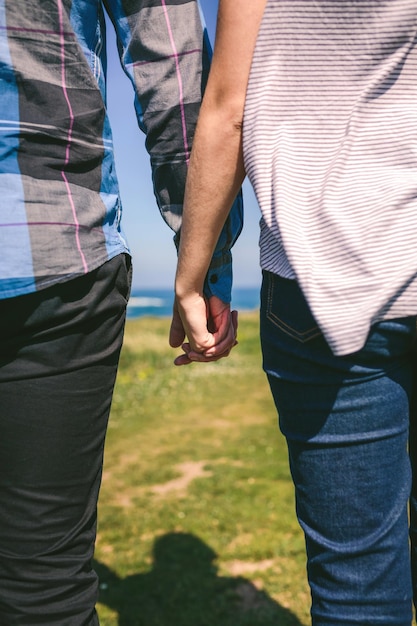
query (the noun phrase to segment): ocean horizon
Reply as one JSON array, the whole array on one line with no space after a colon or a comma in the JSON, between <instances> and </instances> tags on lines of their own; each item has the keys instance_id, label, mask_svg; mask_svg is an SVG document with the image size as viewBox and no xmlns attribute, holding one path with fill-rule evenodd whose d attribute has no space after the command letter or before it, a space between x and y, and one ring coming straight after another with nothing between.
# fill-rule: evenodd
<instances>
[{"instance_id":1,"label":"ocean horizon","mask_svg":"<svg viewBox=\"0 0 417 626\"><path fill-rule=\"evenodd\" d=\"M127 311L127 318L130 319L147 316L164 317L171 317L174 298L174 294L172 289L157 289L133 288L128 304ZM232 308L236 309L240 312L258 310L260 299L260 287L235 287L232 291Z\"/></svg>"}]
</instances>

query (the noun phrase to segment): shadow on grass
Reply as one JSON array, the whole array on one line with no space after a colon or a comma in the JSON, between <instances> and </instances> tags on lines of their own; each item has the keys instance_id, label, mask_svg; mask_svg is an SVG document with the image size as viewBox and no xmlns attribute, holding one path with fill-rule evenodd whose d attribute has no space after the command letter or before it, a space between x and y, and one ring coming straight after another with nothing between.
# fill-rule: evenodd
<instances>
[{"instance_id":1,"label":"shadow on grass","mask_svg":"<svg viewBox=\"0 0 417 626\"><path fill-rule=\"evenodd\" d=\"M213 563L217 555L210 547L192 534L180 533L169 533L155 540L153 555L152 571L130 575L122 580L104 564L95 560L94 565L100 580L100 602L118 613L118 626L301 626L301 622L288 610L280 606L264 592L259 590L249 581L242 577L222 577L217 574L217 568Z\"/></svg>"}]
</instances>

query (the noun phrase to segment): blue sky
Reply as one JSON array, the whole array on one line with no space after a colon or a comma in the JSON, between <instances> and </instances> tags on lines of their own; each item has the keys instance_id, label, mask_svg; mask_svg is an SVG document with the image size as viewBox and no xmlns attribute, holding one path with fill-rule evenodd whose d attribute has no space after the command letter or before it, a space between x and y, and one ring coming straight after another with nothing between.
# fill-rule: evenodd
<instances>
[{"instance_id":1,"label":"blue sky","mask_svg":"<svg viewBox=\"0 0 417 626\"><path fill-rule=\"evenodd\" d=\"M117 175L119 179L123 206L123 224L133 256L134 266L134 288L159 288L172 286L175 272L176 255L172 237L173 233L165 224L159 214L152 190L149 159L144 147L144 136L137 126L133 105L133 91L129 81L120 68L115 46L111 24L108 30L109 57L108 62L108 108L114 136ZM233 249L234 267L234 284L239 287L248 286L257 286L261 283L258 256L258 232L259 210L250 185L245 180L244 187L245 211L245 224L243 232ZM213 42L217 7L217 0L200 0L210 36Z\"/></svg>"}]
</instances>

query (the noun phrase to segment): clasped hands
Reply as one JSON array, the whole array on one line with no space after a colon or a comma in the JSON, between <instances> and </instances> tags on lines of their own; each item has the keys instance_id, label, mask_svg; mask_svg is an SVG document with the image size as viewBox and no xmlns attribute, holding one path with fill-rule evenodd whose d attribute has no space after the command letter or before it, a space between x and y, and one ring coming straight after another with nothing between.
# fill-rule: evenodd
<instances>
[{"instance_id":1,"label":"clasped hands","mask_svg":"<svg viewBox=\"0 0 417 626\"><path fill-rule=\"evenodd\" d=\"M228 356L231 350L237 343L238 311L231 311L230 306L215 296L207 298L198 294L194 294L181 300L176 298L174 306L169 338L170 346L174 348L182 347L183 351L174 361L175 366L185 365L195 362L212 362ZM188 341L184 341L187 337Z\"/></svg>"}]
</instances>

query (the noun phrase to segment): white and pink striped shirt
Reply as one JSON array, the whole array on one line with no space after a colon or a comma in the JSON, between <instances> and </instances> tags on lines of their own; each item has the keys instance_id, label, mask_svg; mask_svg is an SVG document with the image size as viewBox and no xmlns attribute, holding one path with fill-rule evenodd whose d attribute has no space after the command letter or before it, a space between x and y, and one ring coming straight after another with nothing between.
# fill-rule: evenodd
<instances>
[{"instance_id":1,"label":"white and pink striped shirt","mask_svg":"<svg viewBox=\"0 0 417 626\"><path fill-rule=\"evenodd\" d=\"M246 168L261 207L261 264L264 269L298 281L317 321L332 350L340 356L362 348L372 324L380 320L417 314L417 0L268 0L257 41L248 88L244 124L244 151Z\"/></svg>"}]
</instances>

